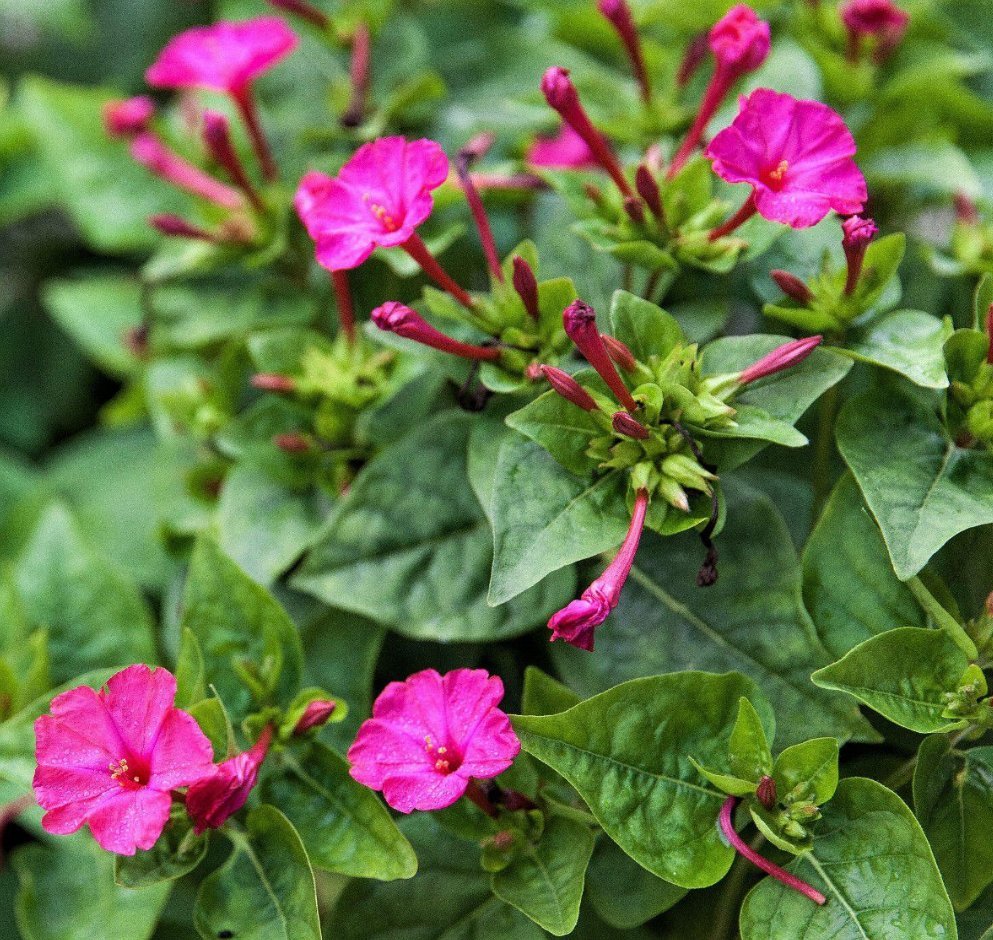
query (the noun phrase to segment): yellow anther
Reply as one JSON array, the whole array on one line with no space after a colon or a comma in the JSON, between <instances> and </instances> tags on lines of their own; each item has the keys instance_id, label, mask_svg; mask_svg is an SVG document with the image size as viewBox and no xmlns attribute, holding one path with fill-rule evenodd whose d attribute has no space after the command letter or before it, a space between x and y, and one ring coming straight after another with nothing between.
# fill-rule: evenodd
<instances>
[{"instance_id":1,"label":"yellow anther","mask_svg":"<svg viewBox=\"0 0 993 940\"><path fill-rule=\"evenodd\" d=\"M771 182L777 183L781 183L785 175L789 168L789 162L783 159L774 170L769 171L768 177Z\"/></svg>"}]
</instances>

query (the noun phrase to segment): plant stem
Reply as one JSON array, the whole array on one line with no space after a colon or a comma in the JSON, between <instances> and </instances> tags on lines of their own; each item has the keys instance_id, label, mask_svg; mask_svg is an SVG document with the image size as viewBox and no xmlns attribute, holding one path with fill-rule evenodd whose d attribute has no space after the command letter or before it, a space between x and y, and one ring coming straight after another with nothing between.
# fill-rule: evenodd
<instances>
[{"instance_id":1,"label":"plant stem","mask_svg":"<svg viewBox=\"0 0 993 940\"><path fill-rule=\"evenodd\" d=\"M915 576L906 581L907 586L925 612L929 615L939 628L945 630L970 660L978 659L978 651L975 644L963 627L941 604L928 590L919 577Z\"/></svg>"}]
</instances>

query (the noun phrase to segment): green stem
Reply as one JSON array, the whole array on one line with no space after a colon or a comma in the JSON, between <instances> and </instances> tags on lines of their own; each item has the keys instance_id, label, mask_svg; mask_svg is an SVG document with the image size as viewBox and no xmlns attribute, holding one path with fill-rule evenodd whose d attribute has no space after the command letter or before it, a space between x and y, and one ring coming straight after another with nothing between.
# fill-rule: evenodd
<instances>
[{"instance_id":1,"label":"green stem","mask_svg":"<svg viewBox=\"0 0 993 940\"><path fill-rule=\"evenodd\" d=\"M922 608L926 612L939 628L945 630L970 660L976 660L978 656L978 649L963 627L941 604L928 590L919 577L914 576L906 582L909 589Z\"/></svg>"},{"instance_id":2,"label":"green stem","mask_svg":"<svg viewBox=\"0 0 993 940\"><path fill-rule=\"evenodd\" d=\"M817 437L814 461L814 496L813 519L818 518L828 498L833 484L832 473L832 459L834 447L834 428L839 402L839 387L836 383L821 398L819 404Z\"/></svg>"}]
</instances>

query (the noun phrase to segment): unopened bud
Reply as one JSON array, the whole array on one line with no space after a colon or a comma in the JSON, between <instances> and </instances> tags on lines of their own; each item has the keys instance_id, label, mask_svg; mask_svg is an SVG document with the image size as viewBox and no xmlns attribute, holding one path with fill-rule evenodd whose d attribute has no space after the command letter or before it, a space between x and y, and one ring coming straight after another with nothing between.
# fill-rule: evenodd
<instances>
[{"instance_id":1,"label":"unopened bud","mask_svg":"<svg viewBox=\"0 0 993 940\"><path fill-rule=\"evenodd\" d=\"M771 776L763 775L760 780L756 792L756 796L761 805L767 810L771 811L775 806L777 799L777 790L775 782Z\"/></svg>"},{"instance_id":2,"label":"unopened bud","mask_svg":"<svg viewBox=\"0 0 993 940\"><path fill-rule=\"evenodd\" d=\"M326 29L331 22L325 13L304 0L267 0L271 6L297 16L309 22L320 29Z\"/></svg>"},{"instance_id":3,"label":"unopened bud","mask_svg":"<svg viewBox=\"0 0 993 940\"><path fill-rule=\"evenodd\" d=\"M866 250L878 231L873 219L853 216L844 220L842 224L843 234L842 244L847 263L847 275L845 289L845 294L849 295L853 293L857 285L861 273Z\"/></svg>"},{"instance_id":4,"label":"unopened bud","mask_svg":"<svg viewBox=\"0 0 993 940\"><path fill-rule=\"evenodd\" d=\"M520 297L528 313L536 322L540 316L538 285L534 272L531 267L525 259L519 255L515 255L513 259L513 286Z\"/></svg>"},{"instance_id":5,"label":"unopened bud","mask_svg":"<svg viewBox=\"0 0 993 940\"><path fill-rule=\"evenodd\" d=\"M102 114L105 129L109 135L116 137L130 138L146 130L155 114L155 104L149 96L138 96L122 101L112 101L104 105Z\"/></svg>"},{"instance_id":6,"label":"unopened bud","mask_svg":"<svg viewBox=\"0 0 993 940\"><path fill-rule=\"evenodd\" d=\"M670 477L664 475L659 481L656 489L660 496L675 508L685 513L689 513L691 508L687 494L680 484Z\"/></svg>"},{"instance_id":7,"label":"unopened bud","mask_svg":"<svg viewBox=\"0 0 993 940\"><path fill-rule=\"evenodd\" d=\"M701 31L690 40L680 64L676 79L677 86L681 89L686 86L706 57L709 49L707 31Z\"/></svg>"},{"instance_id":8,"label":"unopened bud","mask_svg":"<svg viewBox=\"0 0 993 940\"><path fill-rule=\"evenodd\" d=\"M783 344L764 356L740 373L739 382L745 384L794 366L807 358L822 341L822 336L816 335Z\"/></svg>"},{"instance_id":9,"label":"unopened bud","mask_svg":"<svg viewBox=\"0 0 993 940\"><path fill-rule=\"evenodd\" d=\"M139 358L143 358L147 355L148 349L149 328L144 324L140 324L125 330L122 336L122 341L127 350L133 355Z\"/></svg>"},{"instance_id":10,"label":"unopened bud","mask_svg":"<svg viewBox=\"0 0 993 940\"><path fill-rule=\"evenodd\" d=\"M308 704L303 714L294 727L293 734L299 736L312 729L321 726L327 722L337 707L337 703L332 700L315 700Z\"/></svg>"},{"instance_id":11,"label":"unopened bud","mask_svg":"<svg viewBox=\"0 0 993 940\"><path fill-rule=\"evenodd\" d=\"M809 305L813 299L813 295L810 289L799 277L783 270L776 269L770 272L770 276L785 295L795 301L805 306Z\"/></svg>"},{"instance_id":12,"label":"unopened bud","mask_svg":"<svg viewBox=\"0 0 993 940\"><path fill-rule=\"evenodd\" d=\"M570 76L569 70L558 66L552 66L545 71L540 84L540 88L548 103L554 110L561 112L575 107L579 104L578 94Z\"/></svg>"},{"instance_id":13,"label":"unopened bud","mask_svg":"<svg viewBox=\"0 0 993 940\"><path fill-rule=\"evenodd\" d=\"M261 390L282 393L292 393L296 387L294 380L287 376L275 373L257 373L251 377L251 385L255 388Z\"/></svg>"},{"instance_id":14,"label":"unopened bud","mask_svg":"<svg viewBox=\"0 0 993 940\"><path fill-rule=\"evenodd\" d=\"M297 454L309 452L312 448L312 444L308 438L302 434L298 433L285 433L275 435L272 440L275 446L284 452Z\"/></svg>"},{"instance_id":15,"label":"unopened bud","mask_svg":"<svg viewBox=\"0 0 993 940\"><path fill-rule=\"evenodd\" d=\"M636 439L643 440L649 438L649 432L647 428L626 412L618 411L612 415L612 427L618 433Z\"/></svg>"},{"instance_id":16,"label":"unopened bud","mask_svg":"<svg viewBox=\"0 0 993 940\"><path fill-rule=\"evenodd\" d=\"M213 242L217 241L216 237L208 231L191 223L176 214L155 214L148 218L149 224L161 234L172 237L178 237Z\"/></svg>"},{"instance_id":17,"label":"unopened bud","mask_svg":"<svg viewBox=\"0 0 993 940\"><path fill-rule=\"evenodd\" d=\"M641 200L635 196L626 196L623 201L624 210L628 215L636 224L640 225L644 224L645 217L644 206Z\"/></svg>"},{"instance_id":18,"label":"unopened bud","mask_svg":"<svg viewBox=\"0 0 993 940\"><path fill-rule=\"evenodd\" d=\"M541 372L555 391L562 397L586 411L593 411L597 409L597 404L590 394L571 376L563 370L543 364L540 368Z\"/></svg>"},{"instance_id":19,"label":"unopened bud","mask_svg":"<svg viewBox=\"0 0 993 940\"><path fill-rule=\"evenodd\" d=\"M675 454L667 457L660 463L660 470L664 476L672 478L685 487L710 493L709 481L716 479L715 475L700 465L696 459L686 454Z\"/></svg>"},{"instance_id":20,"label":"unopened bud","mask_svg":"<svg viewBox=\"0 0 993 940\"><path fill-rule=\"evenodd\" d=\"M964 192L959 191L953 195L956 218L958 222L968 225L979 225L981 218L975 201Z\"/></svg>"},{"instance_id":21,"label":"unopened bud","mask_svg":"<svg viewBox=\"0 0 993 940\"><path fill-rule=\"evenodd\" d=\"M664 212L660 189L654 176L645 164L640 164L637 168L635 178L636 190L652 212L657 218L663 218Z\"/></svg>"},{"instance_id":22,"label":"unopened bud","mask_svg":"<svg viewBox=\"0 0 993 940\"><path fill-rule=\"evenodd\" d=\"M459 151L459 155L470 163L482 158L489 150L492 146L495 140L495 134L491 132L484 132L476 135L467 142Z\"/></svg>"},{"instance_id":23,"label":"unopened bud","mask_svg":"<svg viewBox=\"0 0 993 940\"><path fill-rule=\"evenodd\" d=\"M601 338L605 346L610 357L615 363L626 371L632 371L636 368L637 363L633 354L626 344L614 337L607 334L601 334Z\"/></svg>"}]
</instances>

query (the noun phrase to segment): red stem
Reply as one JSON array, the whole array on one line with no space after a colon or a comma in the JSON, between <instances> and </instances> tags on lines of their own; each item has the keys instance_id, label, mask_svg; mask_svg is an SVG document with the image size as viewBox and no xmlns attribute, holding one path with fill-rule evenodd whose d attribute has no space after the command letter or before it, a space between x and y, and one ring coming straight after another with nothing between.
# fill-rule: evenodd
<instances>
[{"instance_id":1,"label":"red stem","mask_svg":"<svg viewBox=\"0 0 993 940\"><path fill-rule=\"evenodd\" d=\"M233 99L244 122L254 150L260 163L265 181L274 182L278 177L278 170L267 139L260 122L257 109L250 88L245 88L233 93Z\"/></svg>"},{"instance_id":2,"label":"red stem","mask_svg":"<svg viewBox=\"0 0 993 940\"><path fill-rule=\"evenodd\" d=\"M667 179L671 180L685 164L699 144L709 122L730 88L736 76L726 71L722 66L718 65L705 91L698 113L683 142L673 158L666 175Z\"/></svg>"},{"instance_id":3,"label":"red stem","mask_svg":"<svg viewBox=\"0 0 993 940\"><path fill-rule=\"evenodd\" d=\"M423 272L445 290L467 309L474 310L474 303L471 296L448 275L418 235L415 233L401 246L421 268Z\"/></svg>"},{"instance_id":4,"label":"red stem","mask_svg":"<svg viewBox=\"0 0 993 940\"><path fill-rule=\"evenodd\" d=\"M469 171L469 161L467 157L460 154L459 158L456 163L456 169L468 204L479 234L483 250L491 273L498 282L503 283L504 277L495 241L486 211Z\"/></svg>"},{"instance_id":5,"label":"red stem","mask_svg":"<svg viewBox=\"0 0 993 940\"><path fill-rule=\"evenodd\" d=\"M335 296L340 325L350 346L354 345L356 336L354 308L347 273L343 271L331 271L331 278L332 285Z\"/></svg>"},{"instance_id":6,"label":"red stem","mask_svg":"<svg viewBox=\"0 0 993 940\"><path fill-rule=\"evenodd\" d=\"M370 76L370 32L367 23L361 22L356 26L352 39L352 55L350 69L350 77L352 89L350 102L346 111L340 120L345 127L355 127L361 124L365 113Z\"/></svg>"},{"instance_id":7,"label":"red stem","mask_svg":"<svg viewBox=\"0 0 993 940\"><path fill-rule=\"evenodd\" d=\"M711 231L708 237L711 242L730 233L739 227L756 213L757 209L753 192L739 210L725 222Z\"/></svg>"},{"instance_id":8,"label":"red stem","mask_svg":"<svg viewBox=\"0 0 993 940\"><path fill-rule=\"evenodd\" d=\"M732 814L739 801L737 797L729 796L722 805L719 820L723 834L733 848L756 866L788 887L799 892L819 905L824 905L827 900L825 896L807 883L761 856L742 840L734 828Z\"/></svg>"}]
</instances>

